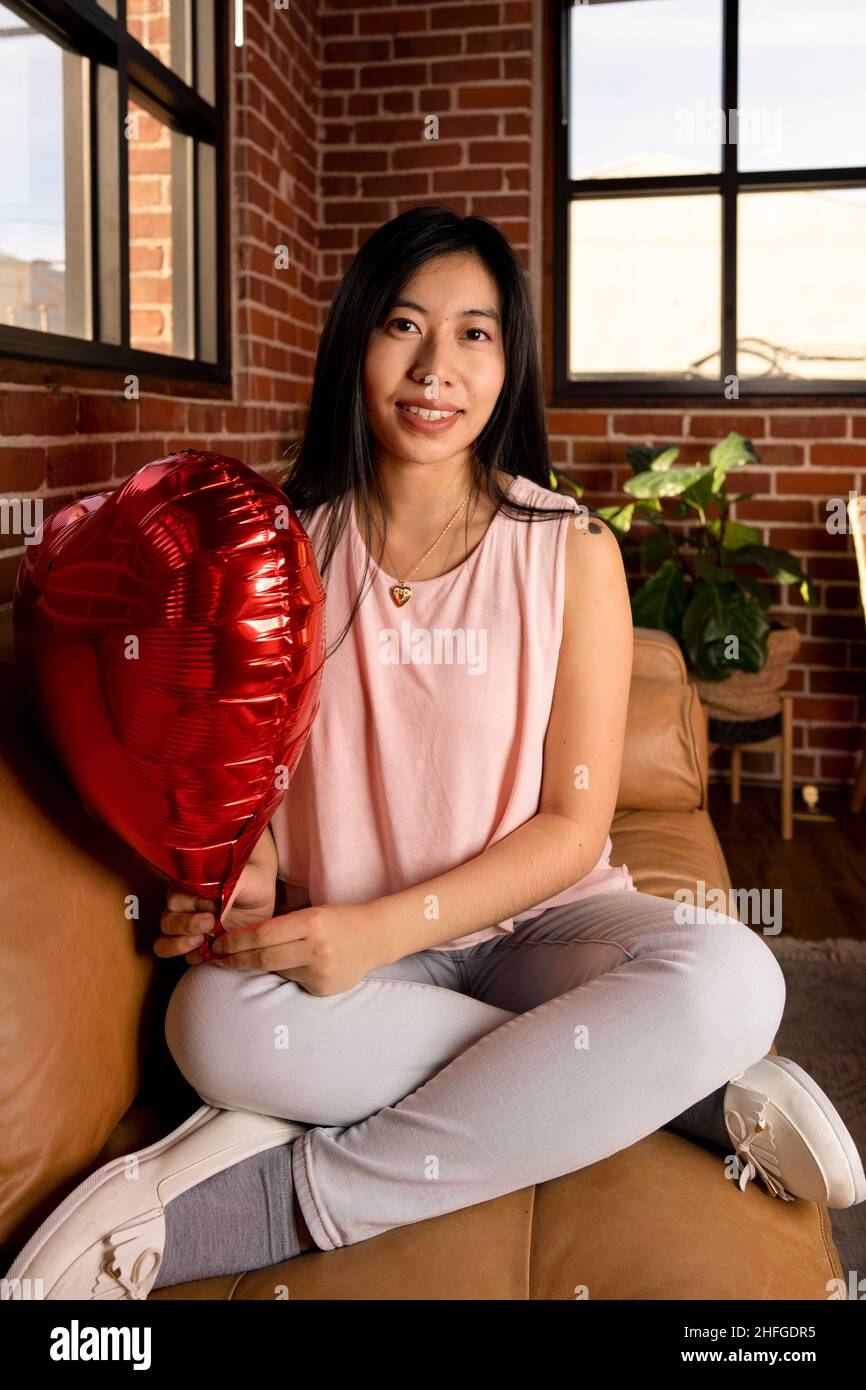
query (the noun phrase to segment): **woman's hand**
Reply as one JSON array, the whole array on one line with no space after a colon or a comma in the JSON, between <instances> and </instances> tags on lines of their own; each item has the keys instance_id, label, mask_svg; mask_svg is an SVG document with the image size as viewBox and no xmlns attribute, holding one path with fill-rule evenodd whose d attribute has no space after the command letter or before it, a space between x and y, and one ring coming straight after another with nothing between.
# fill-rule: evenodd
<instances>
[{"instance_id":1,"label":"woman's hand","mask_svg":"<svg viewBox=\"0 0 866 1390\"><path fill-rule=\"evenodd\" d=\"M272 919L275 905L277 860L274 840L266 826L265 832L243 869L221 919L227 932ZM191 964L203 963L201 948L206 936L214 931L216 924L214 901L189 894L178 886L169 890L166 909L162 914L160 924L161 936L156 939L153 948L157 956L169 958L181 955Z\"/></svg>"},{"instance_id":2,"label":"woman's hand","mask_svg":"<svg viewBox=\"0 0 866 1390\"><path fill-rule=\"evenodd\" d=\"M270 971L297 983L314 995L331 995L347 990L384 962L369 904L328 904L299 909L257 924L240 928L220 937L213 945L213 960L223 969Z\"/></svg>"}]
</instances>

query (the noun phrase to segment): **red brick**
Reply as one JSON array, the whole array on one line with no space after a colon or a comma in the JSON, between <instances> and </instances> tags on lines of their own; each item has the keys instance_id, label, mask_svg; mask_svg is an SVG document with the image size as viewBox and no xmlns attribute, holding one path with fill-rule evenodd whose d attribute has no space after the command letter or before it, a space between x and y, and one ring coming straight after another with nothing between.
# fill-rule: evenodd
<instances>
[{"instance_id":1,"label":"red brick","mask_svg":"<svg viewBox=\"0 0 866 1390\"><path fill-rule=\"evenodd\" d=\"M843 415L787 414L783 415L769 414L770 434L776 438L793 438L814 439L834 437L845 437L847 430L847 417Z\"/></svg>"},{"instance_id":2,"label":"red brick","mask_svg":"<svg viewBox=\"0 0 866 1390\"><path fill-rule=\"evenodd\" d=\"M613 435L618 434L644 440L652 439L656 442L677 441L683 436L685 419L684 413L642 412L620 412L612 415L610 428Z\"/></svg>"},{"instance_id":3,"label":"red brick","mask_svg":"<svg viewBox=\"0 0 866 1390\"><path fill-rule=\"evenodd\" d=\"M116 456L114 477L119 479L127 477L145 464L152 462L165 456L166 451L162 440L148 439L147 440L119 441L115 444Z\"/></svg>"},{"instance_id":4,"label":"red brick","mask_svg":"<svg viewBox=\"0 0 866 1390\"><path fill-rule=\"evenodd\" d=\"M849 553L842 555L813 557L810 561L809 569L813 578L856 581L857 576L856 563L853 553Z\"/></svg>"},{"instance_id":5,"label":"red brick","mask_svg":"<svg viewBox=\"0 0 866 1390\"><path fill-rule=\"evenodd\" d=\"M362 89L397 87L419 87L428 80L428 69L426 63L395 63L391 65L368 65L352 69L352 82L328 83L335 72L342 72L347 70L331 68L323 70L323 86L337 85L354 87L358 79Z\"/></svg>"},{"instance_id":6,"label":"red brick","mask_svg":"<svg viewBox=\"0 0 866 1390\"><path fill-rule=\"evenodd\" d=\"M39 488L45 478L45 449L38 446L24 447L0 446L0 492L9 493L32 492Z\"/></svg>"},{"instance_id":7,"label":"red brick","mask_svg":"<svg viewBox=\"0 0 866 1390\"><path fill-rule=\"evenodd\" d=\"M106 433L129 433L137 430L138 410L138 401L120 396L93 396L83 395L79 401L78 433L83 434Z\"/></svg>"},{"instance_id":8,"label":"red brick","mask_svg":"<svg viewBox=\"0 0 866 1390\"><path fill-rule=\"evenodd\" d=\"M716 441L721 441L733 430L747 438L755 439L763 436L766 431L766 422L763 414L752 415L721 413L717 415L711 414L697 414L690 417L688 434L695 438L710 438Z\"/></svg>"},{"instance_id":9,"label":"red brick","mask_svg":"<svg viewBox=\"0 0 866 1390\"><path fill-rule=\"evenodd\" d=\"M192 403L188 407L188 417L187 428L193 433L220 433L222 429L222 407L213 405Z\"/></svg>"},{"instance_id":10,"label":"red brick","mask_svg":"<svg viewBox=\"0 0 866 1390\"><path fill-rule=\"evenodd\" d=\"M815 503L804 500L783 500L775 498L765 498L745 501L736 504L736 519L744 521L781 521L814 523L815 518Z\"/></svg>"},{"instance_id":11,"label":"red brick","mask_svg":"<svg viewBox=\"0 0 866 1390\"><path fill-rule=\"evenodd\" d=\"M853 779L857 765L855 754L845 757L824 755L820 757L820 779L829 783L841 782L846 784Z\"/></svg>"},{"instance_id":12,"label":"red brick","mask_svg":"<svg viewBox=\"0 0 866 1390\"><path fill-rule=\"evenodd\" d=\"M109 482L112 476L113 445L106 442L83 442L50 447L46 451L46 475L50 487L58 487L105 481Z\"/></svg>"},{"instance_id":13,"label":"red brick","mask_svg":"<svg viewBox=\"0 0 866 1390\"><path fill-rule=\"evenodd\" d=\"M742 770L757 773L763 772L771 774L775 772L776 764L776 755L768 751L750 751L747 747L743 747Z\"/></svg>"},{"instance_id":14,"label":"red brick","mask_svg":"<svg viewBox=\"0 0 866 1390\"><path fill-rule=\"evenodd\" d=\"M832 695L845 694L860 696L866 694L866 674L858 671L837 668L833 670L810 670L809 675L809 685L812 692L822 694L827 693ZM837 647L838 657L841 663L843 652Z\"/></svg>"},{"instance_id":15,"label":"red brick","mask_svg":"<svg viewBox=\"0 0 866 1390\"><path fill-rule=\"evenodd\" d=\"M847 500L847 494L851 484L851 474L821 471L811 468L804 468L792 473L782 472L776 473L776 490L782 494L796 494L824 499L841 496Z\"/></svg>"},{"instance_id":16,"label":"red brick","mask_svg":"<svg viewBox=\"0 0 866 1390\"><path fill-rule=\"evenodd\" d=\"M471 28L496 28L501 24L500 4L469 3L465 0L459 4L443 5L432 12L431 19L436 26L461 31Z\"/></svg>"},{"instance_id":17,"label":"red brick","mask_svg":"<svg viewBox=\"0 0 866 1390\"><path fill-rule=\"evenodd\" d=\"M729 496L733 497L741 493L765 494L770 492L772 475L765 472L760 472L753 469L744 468L735 470L727 476L727 492Z\"/></svg>"},{"instance_id":18,"label":"red brick","mask_svg":"<svg viewBox=\"0 0 866 1390\"><path fill-rule=\"evenodd\" d=\"M832 468L856 471L866 468L866 444L853 444L832 443L828 444L815 444L811 446L811 462L814 467Z\"/></svg>"},{"instance_id":19,"label":"red brick","mask_svg":"<svg viewBox=\"0 0 866 1390\"><path fill-rule=\"evenodd\" d=\"M828 610L841 611L859 611L860 603L858 586L850 585L823 585L823 604Z\"/></svg>"},{"instance_id":20,"label":"red brick","mask_svg":"<svg viewBox=\"0 0 866 1390\"><path fill-rule=\"evenodd\" d=\"M786 527L772 528L772 545L800 554L816 551L839 551L840 537L830 533L821 527Z\"/></svg>"},{"instance_id":21,"label":"red brick","mask_svg":"<svg viewBox=\"0 0 866 1390\"><path fill-rule=\"evenodd\" d=\"M580 437L605 435L607 430L607 415L585 411L569 410L548 410L547 415L548 434Z\"/></svg>"},{"instance_id":22,"label":"red brick","mask_svg":"<svg viewBox=\"0 0 866 1390\"><path fill-rule=\"evenodd\" d=\"M141 397L140 404L140 429L142 433L158 431L167 432L175 430L185 430L187 425L187 407L184 402L165 397L150 397Z\"/></svg>"},{"instance_id":23,"label":"red brick","mask_svg":"<svg viewBox=\"0 0 866 1390\"><path fill-rule=\"evenodd\" d=\"M812 722L821 721L851 721L856 715L856 702L851 699L818 699L805 697L794 699L794 718Z\"/></svg>"},{"instance_id":24,"label":"red brick","mask_svg":"<svg viewBox=\"0 0 866 1390\"><path fill-rule=\"evenodd\" d=\"M5 392L0 395L0 437L60 435L75 433L76 399L73 394L36 390L29 392Z\"/></svg>"},{"instance_id":25,"label":"red brick","mask_svg":"<svg viewBox=\"0 0 866 1390\"><path fill-rule=\"evenodd\" d=\"M849 724L815 725L810 726L810 746L816 749L859 749L862 741L862 731L859 725L851 723Z\"/></svg>"},{"instance_id":26,"label":"red brick","mask_svg":"<svg viewBox=\"0 0 866 1390\"><path fill-rule=\"evenodd\" d=\"M835 614L817 612L812 614L811 621L811 630L814 635L835 638L842 640L861 637L864 632L864 618L859 615Z\"/></svg>"}]
</instances>

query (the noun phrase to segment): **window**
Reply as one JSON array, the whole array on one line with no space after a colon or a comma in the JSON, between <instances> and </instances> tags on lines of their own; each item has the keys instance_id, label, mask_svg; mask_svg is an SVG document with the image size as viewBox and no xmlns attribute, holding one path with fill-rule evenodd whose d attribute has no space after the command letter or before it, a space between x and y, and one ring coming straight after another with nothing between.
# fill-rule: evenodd
<instances>
[{"instance_id":1,"label":"window","mask_svg":"<svg viewBox=\"0 0 866 1390\"><path fill-rule=\"evenodd\" d=\"M223 49L216 37L225 33L225 0L128 0L91 0L44 0L38 5L5 0L0 5L0 294L0 352L9 357L209 382L228 382L228 320L224 191L225 115L215 105L215 92L225 90Z\"/></svg>"},{"instance_id":2,"label":"window","mask_svg":"<svg viewBox=\"0 0 866 1390\"><path fill-rule=\"evenodd\" d=\"M557 18L554 141L554 396L560 398L676 396L725 397L863 394L866 385L866 2L860 0L669 0L556 0L550 11Z\"/></svg>"}]
</instances>

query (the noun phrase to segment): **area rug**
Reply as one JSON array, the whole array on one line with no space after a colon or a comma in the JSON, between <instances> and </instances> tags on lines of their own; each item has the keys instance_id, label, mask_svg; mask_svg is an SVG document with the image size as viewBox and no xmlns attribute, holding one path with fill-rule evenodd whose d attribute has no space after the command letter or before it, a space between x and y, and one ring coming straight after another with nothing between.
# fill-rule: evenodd
<instances>
[{"instance_id":1,"label":"area rug","mask_svg":"<svg viewBox=\"0 0 866 1390\"><path fill-rule=\"evenodd\" d=\"M831 938L815 942L783 936L762 938L774 953L785 976L787 991L786 1003L775 1043L778 1052L801 1065L826 1092L851 1134L866 1167L866 942L847 938ZM845 1275L853 1287L866 1278L866 1202L850 1208L829 1211L833 1232ZM866 1295L864 1281L859 1297Z\"/></svg>"}]
</instances>

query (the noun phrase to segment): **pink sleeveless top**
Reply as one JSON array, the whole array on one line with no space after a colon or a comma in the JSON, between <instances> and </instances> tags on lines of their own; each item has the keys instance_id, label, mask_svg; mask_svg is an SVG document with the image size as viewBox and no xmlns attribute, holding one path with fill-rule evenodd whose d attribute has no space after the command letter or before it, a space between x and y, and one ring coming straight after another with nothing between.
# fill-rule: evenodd
<instances>
[{"instance_id":1,"label":"pink sleeveless top","mask_svg":"<svg viewBox=\"0 0 866 1390\"><path fill-rule=\"evenodd\" d=\"M324 662L318 715L289 787L271 822L278 849L280 879L307 887L310 903L361 903L418 884L470 860L536 814L540 796L544 737L551 707L563 619L566 517L524 523L499 511L466 561L439 577L412 580L409 604L397 609L388 591L394 581L370 561L363 600L342 643ZM326 641L329 647L341 633L364 575L365 543L351 511L324 580ZM611 867L609 834L601 857L586 877L517 916L518 921L601 892L635 889L627 867ZM536 505L576 507L574 500L519 476L510 481L509 494ZM514 930L514 917L429 949L454 951ZM305 528L320 562L328 503L313 511Z\"/></svg>"}]
</instances>

